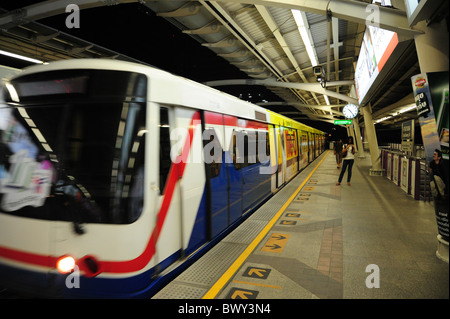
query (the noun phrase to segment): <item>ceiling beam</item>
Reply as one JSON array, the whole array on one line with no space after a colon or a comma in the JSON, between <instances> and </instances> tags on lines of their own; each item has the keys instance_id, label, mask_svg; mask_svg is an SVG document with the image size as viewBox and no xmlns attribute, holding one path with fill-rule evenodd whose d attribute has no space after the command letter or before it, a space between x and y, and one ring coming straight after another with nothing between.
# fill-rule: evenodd
<instances>
[{"instance_id":1,"label":"ceiling beam","mask_svg":"<svg viewBox=\"0 0 450 319\"><path fill-rule=\"evenodd\" d=\"M421 32L410 28L407 20L406 13L401 10L373 5L363 2L351 0L305 0L301 1L295 0L223 0L220 2L227 2L244 3L265 6L269 6L280 7L288 9L295 9L322 15L329 13L336 18L354 22L361 24L365 24L373 18L378 26L384 29L408 35L420 34ZM3 14L0 18L0 28L5 29L15 26L60 14L65 13L68 5L73 3L73 0L47 0L16 10ZM77 0L76 3L80 9L84 9L126 3L154 1L155 0ZM176 1L174 0L164 0L167 1ZM217 1L211 1L212 4Z\"/></svg>"},{"instance_id":2,"label":"ceiling beam","mask_svg":"<svg viewBox=\"0 0 450 319\"><path fill-rule=\"evenodd\" d=\"M279 27L278 27L268 11L266 7L257 5L256 8L263 19L275 37L278 43L283 50L296 71L305 84L309 82L300 67L297 61L292 53L280 31ZM316 95L312 93L313 97L318 104L320 103Z\"/></svg>"},{"instance_id":3,"label":"ceiling beam","mask_svg":"<svg viewBox=\"0 0 450 319\"><path fill-rule=\"evenodd\" d=\"M341 100L358 105L358 100L350 97L346 95L329 90L324 88L318 83L291 83L281 82L271 79L260 80L250 79L235 79L231 80L222 80L205 82L204 84L213 87L217 86L236 85L257 85L289 88L308 91L314 92L320 94L325 94L329 96L334 97ZM327 87L331 86L342 85L351 85L355 83L352 81L338 81L334 82L327 82Z\"/></svg>"},{"instance_id":4,"label":"ceiling beam","mask_svg":"<svg viewBox=\"0 0 450 319\"><path fill-rule=\"evenodd\" d=\"M410 28L405 11L394 8L384 7L364 2L352 0L305 0L301 1L297 0L221 0L221 2L227 2L244 3L265 6L279 7L289 9L294 9L326 16L329 13L336 18L354 22L361 24L372 23L371 21L381 28L392 31L411 36L422 32Z\"/></svg>"},{"instance_id":5,"label":"ceiling beam","mask_svg":"<svg viewBox=\"0 0 450 319\"><path fill-rule=\"evenodd\" d=\"M330 112L336 115L344 116L345 115L341 112L334 110L330 109L334 107L336 107L334 108L345 106L345 104L335 105L313 105L300 103L292 102L265 102L267 103L261 102L263 103L258 103L256 104L262 107L273 106L290 106L294 107L298 109L306 107ZM298 114L298 112L294 112L294 114Z\"/></svg>"}]
</instances>

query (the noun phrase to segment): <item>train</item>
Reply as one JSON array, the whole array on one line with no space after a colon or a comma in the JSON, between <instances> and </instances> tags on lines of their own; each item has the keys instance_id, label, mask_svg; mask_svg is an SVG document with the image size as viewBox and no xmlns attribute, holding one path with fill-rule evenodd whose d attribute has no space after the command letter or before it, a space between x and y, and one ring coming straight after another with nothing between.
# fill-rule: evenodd
<instances>
[{"instance_id":1,"label":"train","mask_svg":"<svg viewBox=\"0 0 450 319\"><path fill-rule=\"evenodd\" d=\"M206 86L153 67L129 62L101 59L78 59L52 62L27 68L3 84L0 108L0 286L40 297L59 298L149 298L178 272L214 245L325 150L325 136L323 132L266 109Z\"/></svg>"}]
</instances>

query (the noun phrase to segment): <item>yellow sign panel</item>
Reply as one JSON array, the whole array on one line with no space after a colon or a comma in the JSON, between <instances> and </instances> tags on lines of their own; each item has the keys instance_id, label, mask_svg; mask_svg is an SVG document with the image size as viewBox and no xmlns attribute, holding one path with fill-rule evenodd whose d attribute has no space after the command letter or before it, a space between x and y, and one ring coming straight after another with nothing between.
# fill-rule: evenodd
<instances>
[{"instance_id":1,"label":"yellow sign panel","mask_svg":"<svg viewBox=\"0 0 450 319\"><path fill-rule=\"evenodd\" d=\"M285 234L279 234L275 233L271 235L271 236L267 241L261 250L262 251L266 252L281 253L288 240L290 236L291 235Z\"/></svg>"}]
</instances>

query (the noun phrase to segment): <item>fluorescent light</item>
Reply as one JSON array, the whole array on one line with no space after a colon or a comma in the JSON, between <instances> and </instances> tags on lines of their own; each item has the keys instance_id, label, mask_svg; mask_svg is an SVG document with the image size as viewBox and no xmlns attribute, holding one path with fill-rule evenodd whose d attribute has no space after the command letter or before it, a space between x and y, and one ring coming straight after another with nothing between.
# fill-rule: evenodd
<instances>
[{"instance_id":1,"label":"fluorescent light","mask_svg":"<svg viewBox=\"0 0 450 319\"><path fill-rule=\"evenodd\" d=\"M375 124L379 123L388 119L392 118L394 116L388 116L384 117L375 121Z\"/></svg>"},{"instance_id":2,"label":"fluorescent light","mask_svg":"<svg viewBox=\"0 0 450 319\"><path fill-rule=\"evenodd\" d=\"M314 47L313 48L312 38L309 31L309 25L308 27L306 16L304 12L297 10L291 10L303 41L309 57L312 64L312 66L317 66L319 64L318 61Z\"/></svg>"},{"instance_id":3,"label":"fluorescent light","mask_svg":"<svg viewBox=\"0 0 450 319\"><path fill-rule=\"evenodd\" d=\"M39 64L43 64L46 62L39 60L35 59L24 56L1 50L0 49L0 54L11 57L23 60L30 62L36 63Z\"/></svg>"},{"instance_id":4,"label":"fluorescent light","mask_svg":"<svg viewBox=\"0 0 450 319\"><path fill-rule=\"evenodd\" d=\"M399 111L398 113L401 114L407 112L412 111L412 110L417 108L416 104L411 104L410 106L406 108Z\"/></svg>"},{"instance_id":5,"label":"fluorescent light","mask_svg":"<svg viewBox=\"0 0 450 319\"><path fill-rule=\"evenodd\" d=\"M329 99L327 95L323 95L326 103L328 105L330 105L330 103Z\"/></svg>"}]
</instances>

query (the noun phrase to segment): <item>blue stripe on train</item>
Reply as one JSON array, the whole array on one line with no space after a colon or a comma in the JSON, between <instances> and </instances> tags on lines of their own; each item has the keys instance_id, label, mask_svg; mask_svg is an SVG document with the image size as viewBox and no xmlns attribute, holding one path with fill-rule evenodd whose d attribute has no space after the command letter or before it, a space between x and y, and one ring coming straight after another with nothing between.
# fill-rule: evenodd
<instances>
[{"instance_id":1,"label":"blue stripe on train","mask_svg":"<svg viewBox=\"0 0 450 319\"><path fill-rule=\"evenodd\" d=\"M245 167L240 168L231 163L225 161L225 157L229 156L229 152L224 152L218 175L210 179L211 193L211 234L212 238L217 236L240 218L247 212L252 210L258 206L267 196L271 195L271 174L261 174L260 170L264 165L260 163L256 163ZM205 188L190 240L187 250L187 254L194 251L208 240L207 236L208 232L207 227L208 227L206 195L206 190Z\"/></svg>"}]
</instances>

